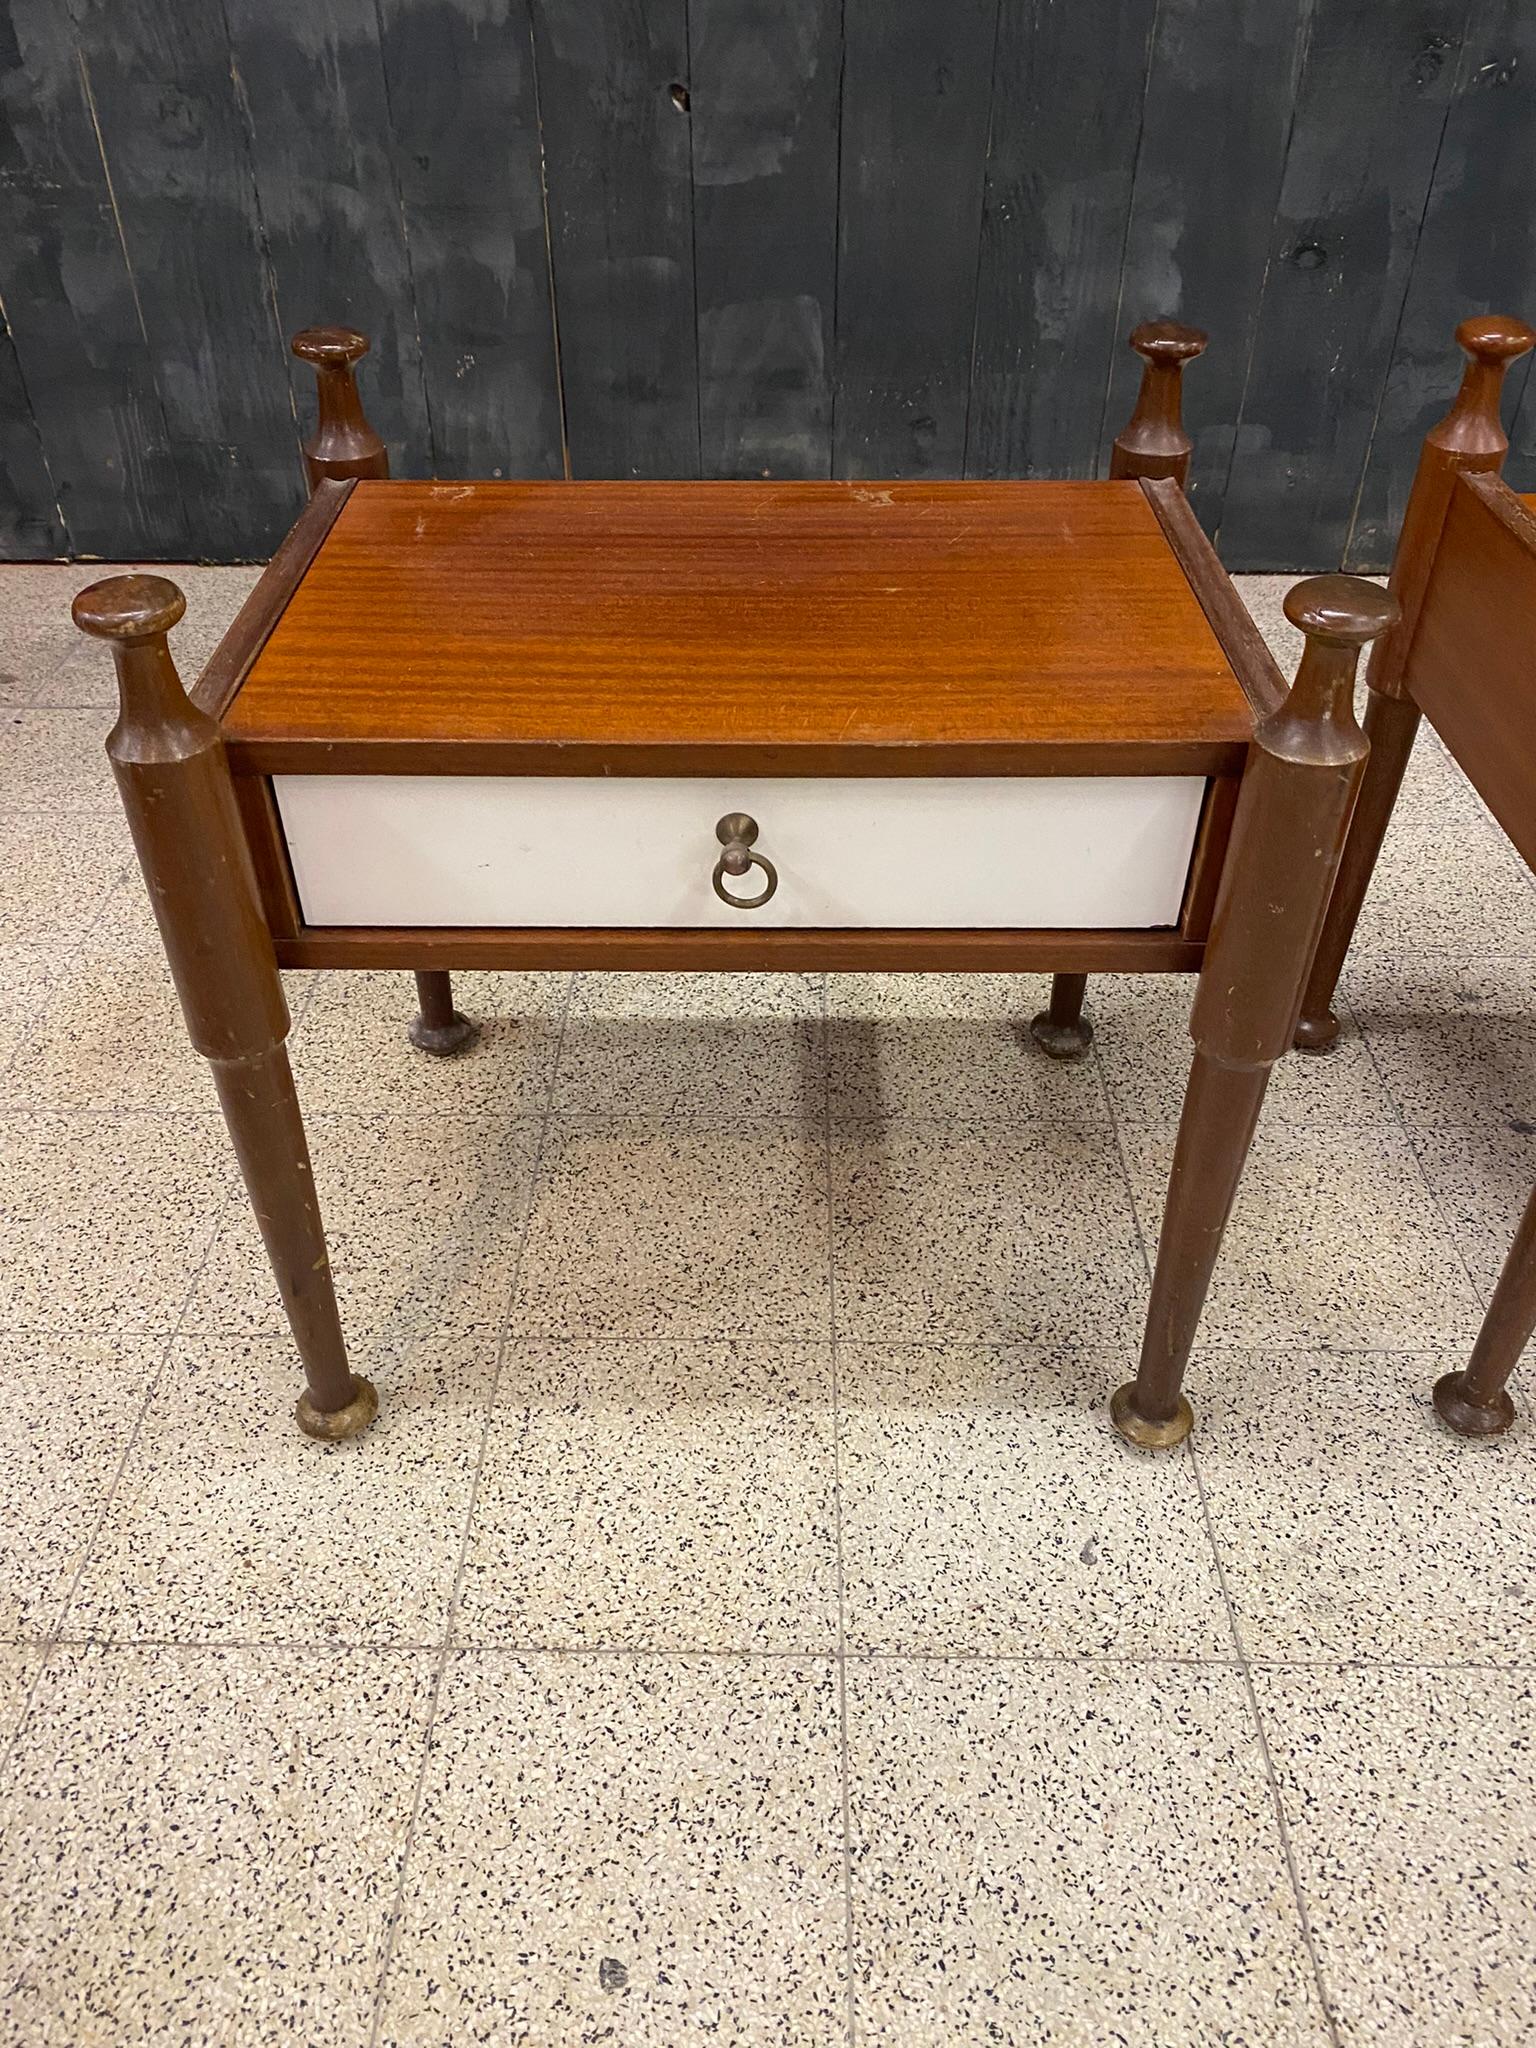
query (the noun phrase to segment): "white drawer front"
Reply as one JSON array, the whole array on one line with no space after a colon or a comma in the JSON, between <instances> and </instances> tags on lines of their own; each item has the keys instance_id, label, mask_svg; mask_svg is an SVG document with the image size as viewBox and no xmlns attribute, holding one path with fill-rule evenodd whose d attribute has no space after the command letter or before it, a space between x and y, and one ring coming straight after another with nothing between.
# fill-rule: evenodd
<instances>
[{"instance_id":1,"label":"white drawer front","mask_svg":"<svg viewBox=\"0 0 1536 2048\"><path fill-rule=\"evenodd\" d=\"M1178 920L1205 784L1197 777L774 780L420 777L275 776L274 785L306 924L351 926L980 928L1172 926ZM758 820L758 848L778 869L778 891L762 909L742 912L718 900L711 885L718 819L739 810ZM729 887L737 894L757 894L763 879L756 869Z\"/></svg>"}]
</instances>

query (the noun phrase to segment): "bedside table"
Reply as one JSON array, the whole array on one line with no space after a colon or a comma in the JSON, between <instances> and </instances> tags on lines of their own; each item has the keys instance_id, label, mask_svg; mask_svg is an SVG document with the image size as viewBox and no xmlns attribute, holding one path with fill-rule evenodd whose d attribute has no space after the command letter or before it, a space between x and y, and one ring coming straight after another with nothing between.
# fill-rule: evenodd
<instances>
[{"instance_id":1,"label":"bedside table","mask_svg":"<svg viewBox=\"0 0 1536 2048\"><path fill-rule=\"evenodd\" d=\"M365 1427L377 1398L347 1364L288 1058L279 967L408 967L418 972L422 1048L453 1051L473 1033L451 1001L452 968L1051 970L1056 982L1035 1036L1057 1058L1085 1049L1084 978L1095 969L1198 972L1195 1050L1139 1380L1115 1396L1115 1421L1133 1443L1156 1448L1188 1433L1181 1374L1272 1063L1288 1045L1366 750L1350 705L1356 653L1394 614L1384 593L1352 578L1315 578L1287 600L1309 650L1289 692L1185 502L1177 378L1204 338L1161 324L1132 337L1148 368L1108 482L451 483L392 480L359 404L352 368L367 344L347 330L313 330L294 345L321 370L321 427L306 450L314 497L188 697L165 640L184 603L164 578L115 577L80 594L77 622L114 646L123 710L108 744L194 1043L209 1059L308 1378L300 1425L324 1438Z\"/></svg>"}]
</instances>

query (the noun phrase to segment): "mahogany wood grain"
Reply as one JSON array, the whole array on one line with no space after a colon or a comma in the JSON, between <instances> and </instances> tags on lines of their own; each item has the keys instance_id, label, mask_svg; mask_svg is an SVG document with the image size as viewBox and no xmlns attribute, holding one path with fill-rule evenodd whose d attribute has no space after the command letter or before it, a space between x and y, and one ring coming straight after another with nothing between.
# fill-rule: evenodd
<instances>
[{"instance_id":1,"label":"mahogany wood grain","mask_svg":"<svg viewBox=\"0 0 1536 2048\"><path fill-rule=\"evenodd\" d=\"M225 715L227 739L245 771L621 774L744 772L779 774L1219 773L1240 771L1253 725L1248 699L1138 483L432 483L360 481Z\"/></svg>"},{"instance_id":2,"label":"mahogany wood grain","mask_svg":"<svg viewBox=\"0 0 1536 2048\"><path fill-rule=\"evenodd\" d=\"M197 707L218 721L240 688L354 488L350 482L320 481L306 506L228 628L189 695Z\"/></svg>"},{"instance_id":3,"label":"mahogany wood grain","mask_svg":"<svg viewBox=\"0 0 1536 2048\"><path fill-rule=\"evenodd\" d=\"M1284 702L1289 685L1248 610L1242 602L1179 485L1174 481L1148 479L1141 484L1167 541L1246 696L1255 721L1266 719Z\"/></svg>"},{"instance_id":4,"label":"mahogany wood grain","mask_svg":"<svg viewBox=\"0 0 1536 2048\"><path fill-rule=\"evenodd\" d=\"M1463 476L1454 489L1422 604L1419 628L1402 671L1405 690L1440 736L1526 862L1536 870L1536 514L1494 476Z\"/></svg>"}]
</instances>

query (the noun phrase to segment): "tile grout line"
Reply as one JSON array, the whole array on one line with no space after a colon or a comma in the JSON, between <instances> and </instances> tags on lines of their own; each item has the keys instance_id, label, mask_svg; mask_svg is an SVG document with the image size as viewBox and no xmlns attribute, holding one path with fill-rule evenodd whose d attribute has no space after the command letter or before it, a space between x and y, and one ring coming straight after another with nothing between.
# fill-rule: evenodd
<instances>
[{"instance_id":1,"label":"tile grout line","mask_svg":"<svg viewBox=\"0 0 1536 2048\"><path fill-rule=\"evenodd\" d=\"M1449 1217L1444 1202L1430 1180L1413 1140L1413 1128L1409 1125L1397 1099L1387 1082L1369 1033L1347 995L1343 1001L1377 1078L1391 1113L1391 1119L1407 1148L1420 1183L1466 1278L1474 1298L1486 1312L1490 1300L1462 1250L1460 1238ZM1444 1347L1437 1347L1434 1352L1425 1354L1444 1362ZM1475 1133L1477 1126L1450 1126Z\"/></svg>"},{"instance_id":2,"label":"tile grout line","mask_svg":"<svg viewBox=\"0 0 1536 2048\"><path fill-rule=\"evenodd\" d=\"M438 1654L441 1643L400 1640L120 1637L106 1638L61 1634L53 1638L23 1635L0 1640L0 1649L18 1651L92 1648L123 1656L144 1651L185 1652L198 1655L232 1652L324 1657L339 1654L383 1659ZM640 1659L724 1664L769 1661L796 1664L837 1662L835 1654L813 1644L777 1650L757 1646L721 1648L626 1643L578 1644L526 1642L514 1644L454 1644L455 1657L487 1659L557 1658L598 1662ZM1244 1660L1237 1654L1221 1655L1048 1651L966 1651L950 1649L860 1650L858 1660L869 1664L1010 1666L1025 1669L1071 1665L1110 1669L1205 1669L1241 1672ZM1257 1672L1333 1672L1451 1673L1472 1671L1513 1676L1536 1673L1536 1657L1502 1662L1488 1659L1388 1659L1341 1655L1304 1658L1249 1656L1248 1665Z\"/></svg>"},{"instance_id":3,"label":"tile grout line","mask_svg":"<svg viewBox=\"0 0 1536 2048\"><path fill-rule=\"evenodd\" d=\"M833 1486L835 1572L837 1615L835 1655L838 1701L838 1766L842 1839L842 1877L845 1953L845 2031L849 2048L855 2041L855 1941L852 1884L851 1771L848 1726L846 1635L846 1587L843 1518L842 1458L843 1442L839 1356L833 1118L832 1031L829 976L821 974L821 1027L822 1129L828 1265L828 1323L834 1453Z\"/></svg>"},{"instance_id":4,"label":"tile grout line","mask_svg":"<svg viewBox=\"0 0 1536 2048\"><path fill-rule=\"evenodd\" d=\"M1232 1599L1195 1444L1191 1436L1188 1449L1209 1542L1215 1559L1218 1579L1239 1661L1238 1665L1253 1729L1258 1743L1276 1826L1324 2019L1333 2048L1343 2048L1339 2025L1327 1988L1317 1948L1309 1909L1299 1875L1284 1806L1246 1646Z\"/></svg>"},{"instance_id":5,"label":"tile grout line","mask_svg":"<svg viewBox=\"0 0 1536 2048\"><path fill-rule=\"evenodd\" d=\"M368 2038L369 2048L379 2048L386 2008L387 1990L403 1916L407 1871L418 1828L433 1753L437 1715L450 1657L456 1654L455 1627L484 1468L497 1411L503 1365L508 1346L511 1320L538 1194L546 1148L553 1119L552 1108L577 977L573 971L567 975L520 1230L505 1297L490 1388L467 1501L460 1544L425 1709L419 1765L400 1846L393 1894L385 1921ZM519 1451L531 1426L531 1415L525 1418Z\"/></svg>"},{"instance_id":6,"label":"tile grout line","mask_svg":"<svg viewBox=\"0 0 1536 2048\"><path fill-rule=\"evenodd\" d=\"M1216 1575L1252 1725L1259 1747L1274 1816L1321 2008L1333 2048L1342 2048L1341 2038L1324 1982L1309 1915L1302 1889L1244 1641L1230 1592L1193 1435L1180 1447L1194 1478L1210 1560ZM1110 1085L1094 1048L1116 1147L1150 1288L1152 1266L1124 1151Z\"/></svg>"}]
</instances>

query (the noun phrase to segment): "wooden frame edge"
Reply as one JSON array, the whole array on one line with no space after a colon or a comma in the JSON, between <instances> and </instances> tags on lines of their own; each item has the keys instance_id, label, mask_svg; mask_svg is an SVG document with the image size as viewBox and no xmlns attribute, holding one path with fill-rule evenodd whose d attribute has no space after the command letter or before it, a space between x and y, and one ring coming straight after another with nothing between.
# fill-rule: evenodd
<instances>
[{"instance_id":1,"label":"wooden frame edge","mask_svg":"<svg viewBox=\"0 0 1536 2048\"><path fill-rule=\"evenodd\" d=\"M1141 487L1209 625L1227 657L1258 722L1277 711L1289 692L1286 680L1179 487L1169 480L1141 479Z\"/></svg>"},{"instance_id":2,"label":"wooden frame edge","mask_svg":"<svg viewBox=\"0 0 1536 2048\"><path fill-rule=\"evenodd\" d=\"M188 694L198 707L217 720L222 719L350 496L356 480L338 482L322 481L272 558Z\"/></svg>"},{"instance_id":3,"label":"wooden frame edge","mask_svg":"<svg viewBox=\"0 0 1536 2048\"><path fill-rule=\"evenodd\" d=\"M274 935L280 966L299 968L479 969L493 971L645 971L1196 972L1203 956L1203 942L1168 927L1142 931L1063 929L1001 930L784 928L768 931L703 928L410 928L302 927L291 936Z\"/></svg>"}]
</instances>

